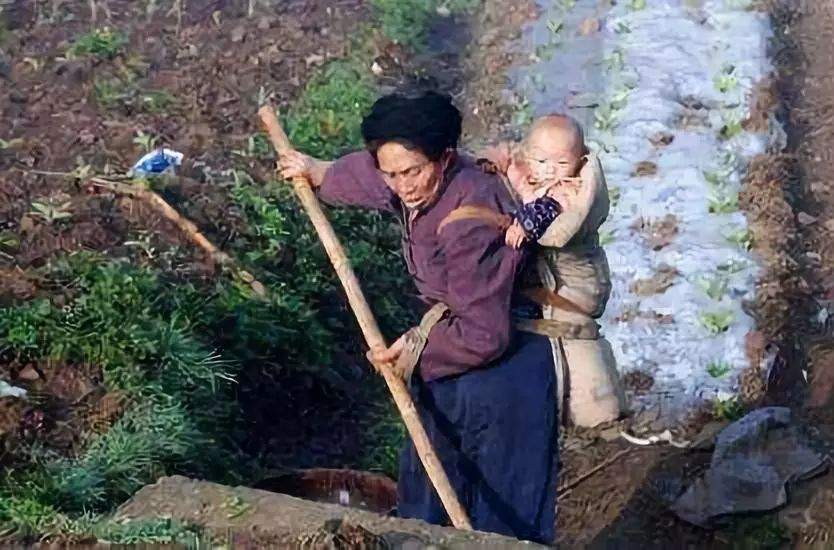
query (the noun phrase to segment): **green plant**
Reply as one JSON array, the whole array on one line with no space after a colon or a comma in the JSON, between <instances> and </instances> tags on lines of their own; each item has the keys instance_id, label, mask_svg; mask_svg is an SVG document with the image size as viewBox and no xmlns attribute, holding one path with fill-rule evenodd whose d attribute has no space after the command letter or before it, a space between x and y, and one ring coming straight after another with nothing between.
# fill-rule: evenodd
<instances>
[{"instance_id":1,"label":"green plant","mask_svg":"<svg viewBox=\"0 0 834 550\"><path fill-rule=\"evenodd\" d=\"M726 399L716 399L713 403L713 417L717 420L735 421L743 417L745 413L742 403L736 398L730 398Z\"/></svg>"},{"instance_id":2,"label":"green plant","mask_svg":"<svg viewBox=\"0 0 834 550\"><path fill-rule=\"evenodd\" d=\"M736 212L738 209L738 193L723 188L711 190L707 197L709 205L708 206L708 212L715 214L726 214Z\"/></svg>"},{"instance_id":3,"label":"green plant","mask_svg":"<svg viewBox=\"0 0 834 550\"><path fill-rule=\"evenodd\" d=\"M777 550L784 547L791 542L790 531L774 517L738 518L723 530L722 538L729 539L734 550Z\"/></svg>"},{"instance_id":4,"label":"green plant","mask_svg":"<svg viewBox=\"0 0 834 550\"><path fill-rule=\"evenodd\" d=\"M619 48L616 48L609 53L604 59L604 63L608 71L612 73L620 72L625 67L625 58L623 50Z\"/></svg>"},{"instance_id":5,"label":"green plant","mask_svg":"<svg viewBox=\"0 0 834 550\"><path fill-rule=\"evenodd\" d=\"M263 159L266 158L274 158L274 150L266 134L262 133L258 133L248 137L246 144L246 147L242 149L232 150L233 153L242 157L257 158Z\"/></svg>"},{"instance_id":6,"label":"green plant","mask_svg":"<svg viewBox=\"0 0 834 550\"><path fill-rule=\"evenodd\" d=\"M734 74L734 66L724 67L724 69L712 79L716 90L722 93L726 93L737 88L739 83L737 78Z\"/></svg>"},{"instance_id":7,"label":"green plant","mask_svg":"<svg viewBox=\"0 0 834 550\"><path fill-rule=\"evenodd\" d=\"M630 27L627 23L623 21L619 21L615 27L615 32L618 34L627 34L631 32L631 28Z\"/></svg>"},{"instance_id":8,"label":"green plant","mask_svg":"<svg viewBox=\"0 0 834 550\"><path fill-rule=\"evenodd\" d=\"M179 523L169 518L161 518L123 522L104 520L94 525L91 530L100 543L120 545L155 544L164 545L176 544L188 547L198 547L203 535L202 530L197 526Z\"/></svg>"},{"instance_id":9,"label":"green plant","mask_svg":"<svg viewBox=\"0 0 834 550\"><path fill-rule=\"evenodd\" d=\"M162 113L168 110L175 104L176 100L168 91L162 90L147 90L140 93L138 103L141 107L143 111L150 113Z\"/></svg>"},{"instance_id":10,"label":"green plant","mask_svg":"<svg viewBox=\"0 0 834 550\"><path fill-rule=\"evenodd\" d=\"M746 228L735 228L725 233L724 235L727 241L743 249L748 251L752 248L753 242L752 233Z\"/></svg>"},{"instance_id":11,"label":"green plant","mask_svg":"<svg viewBox=\"0 0 834 550\"><path fill-rule=\"evenodd\" d=\"M614 242L615 238L615 232L612 230L601 230L599 233L599 242L600 246L606 246Z\"/></svg>"},{"instance_id":12,"label":"green plant","mask_svg":"<svg viewBox=\"0 0 834 550\"><path fill-rule=\"evenodd\" d=\"M717 266L718 271L726 273L730 275L741 272L749 266L748 262L740 260L731 259Z\"/></svg>"},{"instance_id":13,"label":"green plant","mask_svg":"<svg viewBox=\"0 0 834 550\"><path fill-rule=\"evenodd\" d=\"M608 191L610 204L612 208L616 208L617 204L618 204L621 197L621 191L619 187L613 186L609 186Z\"/></svg>"},{"instance_id":14,"label":"green plant","mask_svg":"<svg viewBox=\"0 0 834 550\"><path fill-rule=\"evenodd\" d=\"M252 506L236 495L227 498L221 505L226 512L226 517L229 519L233 519L238 518L244 515L252 509Z\"/></svg>"},{"instance_id":15,"label":"green plant","mask_svg":"<svg viewBox=\"0 0 834 550\"><path fill-rule=\"evenodd\" d=\"M732 366L725 361L721 360L714 360L709 362L706 368L707 372L711 377L716 378L722 378L728 374L732 370Z\"/></svg>"},{"instance_id":16,"label":"green plant","mask_svg":"<svg viewBox=\"0 0 834 550\"><path fill-rule=\"evenodd\" d=\"M564 26L564 22L560 19L556 19L550 18L546 23L547 28L552 34L557 35L563 30Z\"/></svg>"},{"instance_id":17,"label":"green plant","mask_svg":"<svg viewBox=\"0 0 834 550\"><path fill-rule=\"evenodd\" d=\"M617 124L618 116L615 108L609 103L603 103L598 106L594 113L594 127L601 131L611 131Z\"/></svg>"},{"instance_id":18,"label":"green plant","mask_svg":"<svg viewBox=\"0 0 834 550\"><path fill-rule=\"evenodd\" d=\"M643 10L646 6L646 0L630 0L630 4L629 5L632 10Z\"/></svg>"},{"instance_id":19,"label":"green plant","mask_svg":"<svg viewBox=\"0 0 834 550\"><path fill-rule=\"evenodd\" d=\"M722 309L703 313L700 315L699 320L701 324L710 334L715 335L727 331L734 320L735 316L731 310Z\"/></svg>"},{"instance_id":20,"label":"green plant","mask_svg":"<svg viewBox=\"0 0 834 550\"><path fill-rule=\"evenodd\" d=\"M72 205L72 201L58 201L50 198L43 201L36 201L31 204L31 208L30 215L34 217L42 219L46 223L51 225L60 220L65 220L71 218L72 214L70 210Z\"/></svg>"},{"instance_id":21,"label":"green plant","mask_svg":"<svg viewBox=\"0 0 834 550\"><path fill-rule=\"evenodd\" d=\"M729 282L728 278L720 273L716 273L711 276L702 276L697 279L696 283L707 296L716 301L720 301L724 295L728 286Z\"/></svg>"},{"instance_id":22,"label":"green plant","mask_svg":"<svg viewBox=\"0 0 834 550\"><path fill-rule=\"evenodd\" d=\"M337 61L328 65L320 72L311 78L298 102L287 116L286 126L291 142L303 151L315 154L320 157L331 158L351 147L360 147L362 142L360 130L361 119L369 109L374 99L374 92L367 72L359 64L346 61Z\"/></svg>"},{"instance_id":23,"label":"green plant","mask_svg":"<svg viewBox=\"0 0 834 550\"><path fill-rule=\"evenodd\" d=\"M724 123L719 131L719 137L723 140L729 140L741 133L743 130L743 119L737 115L731 115L724 119Z\"/></svg>"},{"instance_id":24,"label":"green plant","mask_svg":"<svg viewBox=\"0 0 834 550\"><path fill-rule=\"evenodd\" d=\"M416 49L423 47L431 18L437 13L450 15L470 11L480 4L480 0L371 0L371 5L385 35L394 41Z\"/></svg>"},{"instance_id":25,"label":"green plant","mask_svg":"<svg viewBox=\"0 0 834 550\"><path fill-rule=\"evenodd\" d=\"M118 55L128 43L126 36L119 32L106 27L94 30L78 38L70 48L68 54L72 56L87 55L92 55L100 58L111 59Z\"/></svg>"},{"instance_id":26,"label":"green plant","mask_svg":"<svg viewBox=\"0 0 834 550\"><path fill-rule=\"evenodd\" d=\"M533 106L526 97L521 97L515 106L513 120L513 124L518 127L526 127L533 119Z\"/></svg>"}]
</instances>

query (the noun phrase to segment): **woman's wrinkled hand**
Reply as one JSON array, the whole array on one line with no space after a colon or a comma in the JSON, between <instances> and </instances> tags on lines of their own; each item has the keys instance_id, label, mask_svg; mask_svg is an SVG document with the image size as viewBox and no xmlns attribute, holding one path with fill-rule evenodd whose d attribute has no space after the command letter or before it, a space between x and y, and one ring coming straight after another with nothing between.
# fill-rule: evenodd
<instances>
[{"instance_id":1,"label":"woman's wrinkled hand","mask_svg":"<svg viewBox=\"0 0 834 550\"><path fill-rule=\"evenodd\" d=\"M367 359L379 373L383 365L394 365L402 354L404 349L406 335L404 333L388 348L381 347L373 348L367 352Z\"/></svg>"},{"instance_id":2,"label":"woman's wrinkled hand","mask_svg":"<svg viewBox=\"0 0 834 550\"><path fill-rule=\"evenodd\" d=\"M316 161L313 157L306 155L295 150L291 150L283 152L279 156L278 163L278 170L282 177L288 180L298 177L312 179L313 173L315 169Z\"/></svg>"}]
</instances>

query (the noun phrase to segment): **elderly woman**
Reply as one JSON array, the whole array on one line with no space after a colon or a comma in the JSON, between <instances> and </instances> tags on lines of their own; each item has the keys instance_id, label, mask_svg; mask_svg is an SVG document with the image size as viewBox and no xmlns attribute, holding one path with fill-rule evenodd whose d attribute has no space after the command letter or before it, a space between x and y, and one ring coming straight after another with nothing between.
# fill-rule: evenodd
<instances>
[{"instance_id":1,"label":"elderly woman","mask_svg":"<svg viewBox=\"0 0 834 550\"><path fill-rule=\"evenodd\" d=\"M370 350L373 363L395 362L411 385L411 392L434 447L475 528L546 543L554 538L557 429L554 364L547 337L514 331L511 316L516 280L524 261L524 252L503 245L506 216L514 203L499 179L482 171L455 151L461 132L461 115L446 96L430 93L419 96L388 95L379 99L361 125L366 148L329 163L292 151L279 159L283 177L308 176L322 201L332 205L365 207L390 212L402 222L403 256L428 311L420 326L409 331L387 349ZM449 521L410 442L400 456L399 515L442 525Z\"/></svg>"}]
</instances>

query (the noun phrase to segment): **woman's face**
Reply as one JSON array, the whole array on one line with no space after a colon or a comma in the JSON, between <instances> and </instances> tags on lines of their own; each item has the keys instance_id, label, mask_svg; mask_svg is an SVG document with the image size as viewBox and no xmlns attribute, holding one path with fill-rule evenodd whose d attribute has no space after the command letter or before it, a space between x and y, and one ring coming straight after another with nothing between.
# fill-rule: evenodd
<instances>
[{"instance_id":1,"label":"woman's face","mask_svg":"<svg viewBox=\"0 0 834 550\"><path fill-rule=\"evenodd\" d=\"M431 203L437 195L443 175L443 163L439 161L431 161L420 151L416 149L411 150L396 142L388 142L379 147L377 151L377 160L379 169L387 185L403 202L410 209L418 209Z\"/></svg>"}]
</instances>

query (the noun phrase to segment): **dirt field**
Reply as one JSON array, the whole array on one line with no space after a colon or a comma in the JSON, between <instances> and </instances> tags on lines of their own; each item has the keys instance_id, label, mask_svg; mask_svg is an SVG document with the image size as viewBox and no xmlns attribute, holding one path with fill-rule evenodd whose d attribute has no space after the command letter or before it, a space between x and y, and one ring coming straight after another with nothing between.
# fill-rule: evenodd
<instances>
[{"instance_id":1,"label":"dirt field","mask_svg":"<svg viewBox=\"0 0 834 550\"><path fill-rule=\"evenodd\" d=\"M231 248L246 226L228 190L206 179L206 164L217 173L238 166L262 181L270 180L271 156L250 139L259 131L253 114L266 94L282 109L300 95L310 71L348 54L358 23L369 17L369 7L360 0L329 2L285 2L279 12L247 14L247 3L228 0L191 0L180 16L166 7L150 13L140 3L112 0L96 14L97 24L84 3L11 2L3 13L6 25L0 36L0 237L0 308L37 296L62 294L38 278L37 270L58 254L92 250L130 258L136 264L160 267L160 261L124 243L145 232L159 250L180 249L176 265L163 266L186 278L206 283L219 275L174 227L138 201L92 190L69 179L35 172L68 172L89 166L105 174L124 173L143 152L142 134L186 154L181 180L166 188L164 196L214 242ZM777 109L788 131L789 145L784 155L763 159L751 176L742 198L765 269L754 308L762 339L751 344L751 356L762 354L764 342L778 346L783 375L768 396L755 395L752 403L788 403L805 414L825 453L834 437L834 351L829 314L834 314L834 264L831 260L834 202L830 171L834 141L834 3L810 0L771 7L777 35L773 48L778 72L760 103L763 110ZM628 447L623 441L605 441L605 429L566 434L559 509L559 534L561 547L626 548L778 548L783 531L768 539L777 516L740 521L713 532L685 525L666 509L674 492L702 472L710 452ZM408 80L432 84L455 94L467 111L467 143L475 144L509 133L513 106L500 97L505 70L523 54L508 49L534 11L533 5L487 0L471 21L443 19L431 29L434 48L416 54L377 36L368 60L383 68L377 84L384 90ZM239 395L248 432L241 447L251 456L265 456L265 466L359 466L367 409L337 404L338 397L305 378L292 382L261 371L244 376ZM106 391L98 365L24 365L8 355L0 355L0 379L22 381L38 399L33 406L0 397L0 437L39 441L70 456L84 445L83 435L99 424L111 425L127 406L117 392ZM813 521L784 521L796 544L811 548L833 530L826 520L830 480L826 477L800 496ZM104 22L127 35L122 54L112 57L66 56L77 37ZM72 214L72 223L45 223L30 211L38 201ZM337 359L361 372L361 358L347 345ZM276 402L268 397L279 386L297 400ZM586 480L584 474L621 451L619 458ZM703 414L687 430L693 436L708 419Z\"/></svg>"}]
</instances>

